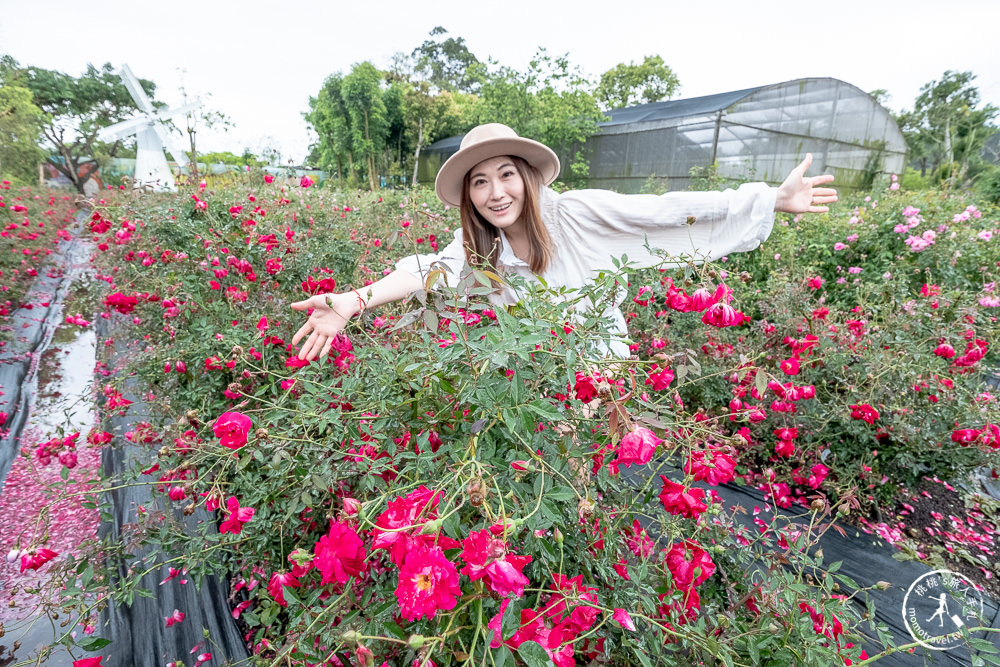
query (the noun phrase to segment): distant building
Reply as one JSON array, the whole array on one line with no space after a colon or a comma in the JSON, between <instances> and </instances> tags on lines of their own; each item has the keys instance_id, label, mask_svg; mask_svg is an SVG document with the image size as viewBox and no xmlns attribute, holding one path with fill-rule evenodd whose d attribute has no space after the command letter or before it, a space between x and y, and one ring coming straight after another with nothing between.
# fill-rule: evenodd
<instances>
[{"instance_id":1,"label":"distant building","mask_svg":"<svg viewBox=\"0 0 1000 667\"><path fill-rule=\"evenodd\" d=\"M867 188L878 174L901 173L905 165L906 142L891 115L867 93L848 83L831 78L808 78L707 96L651 103L613 110L598 132L583 145L590 165L588 186L628 193L640 192L652 178L672 191L689 189L692 168L706 168L717 162L719 177L780 183L809 151L815 156L810 174L833 173L839 189ZM428 146L421 154L418 176L419 182L432 182L441 164L458 149L462 137L451 137Z\"/></svg>"}]
</instances>

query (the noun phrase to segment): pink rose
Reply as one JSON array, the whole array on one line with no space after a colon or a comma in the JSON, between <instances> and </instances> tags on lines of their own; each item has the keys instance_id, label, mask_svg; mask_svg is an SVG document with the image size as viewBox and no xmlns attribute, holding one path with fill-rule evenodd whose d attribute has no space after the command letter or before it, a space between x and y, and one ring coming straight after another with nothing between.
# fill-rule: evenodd
<instances>
[{"instance_id":1,"label":"pink rose","mask_svg":"<svg viewBox=\"0 0 1000 667\"><path fill-rule=\"evenodd\" d=\"M242 413L234 412L226 412L219 416L213 426L213 430L223 446L235 450L240 448L246 444L249 430L252 425L251 419Z\"/></svg>"}]
</instances>

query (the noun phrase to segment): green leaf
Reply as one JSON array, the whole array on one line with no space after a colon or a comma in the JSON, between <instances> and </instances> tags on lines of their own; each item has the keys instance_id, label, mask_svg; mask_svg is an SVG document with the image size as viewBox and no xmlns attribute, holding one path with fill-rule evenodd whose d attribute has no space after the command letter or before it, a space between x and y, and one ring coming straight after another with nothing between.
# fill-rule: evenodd
<instances>
[{"instance_id":1,"label":"green leaf","mask_svg":"<svg viewBox=\"0 0 1000 667\"><path fill-rule=\"evenodd\" d=\"M564 486L556 486L545 494L546 500L563 501L569 501L575 499L576 495L571 488Z\"/></svg>"},{"instance_id":2,"label":"green leaf","mask_svg":"<svg viewBox=\"0 0 1000 667\"><path fill-rule=\"evenodd\" d=\"M1000 665L1000 656L996 656L988 654L985 654L981 656L984 663L987 663L993 665Z\"/></svg>"},{"instance_id":3,"label":"green leaf","mask_svg":"<svg viewBox=\"0 0 1000 667\"><path fill-rule=\"evenodd\" d=\"M551 523L555 523L560 519L561 515L560 509L554 504L550 502L547 498L543 498L542 502L540 503L541 513L545 519Z\"/></svg>"},{"instance_id":4,"label":"green leaf","mask_svg":"<svg viewBox=\"0 0 1000 667\"><path fill-rule=\"evenodd\" d=\"M404 314L390 330L391 331L396 331L405 327L413 323L421 316L421 310L415 310Z\"/></svg>"},{"instance_id":5,"label":"green leaf","mask_svg":"<svg viewBox=\"0 0 1000 667\"><path fill-rule=\"evenodd\" d=\"M438 314L431 310L424 310L422 316L425 327L432 332L437 332L439 321Z\"/></svg>"},{"instance_id":6,"label":"green leaf","mask_svg":"<svg viewBox=\"0 0 1000 667\"><path fill-rule=\"evenodd\" d=\"M271 624L281 611L281 607L275 603L267 607L267 608L261 615L261 623L266 626Z\"/></svg>"},{"instance_id":7,"label":"green leaf","mask_svg":"<svg viewBox=\"0 0 1000 667\"><path fill-rule=\"evenodd\" d=\"M526 607L526 600L523 598L512 599L508 605L502 617L500 631L505 642L516 634L520 628L521 611Z\"/></svg>"},{"instance_id":8,"label":"green leaf","mask_svg":"<svg viewBox=\"0 0 1000 667\"><path fill-rule=\"evenodd\" d=\"M86 651L97 651L112 643L109 639L98 637L89 638L79 643L80 648Z\"/></svg>"},{"instance_id":9,"label":"green leaf","mask_svg":"<svg viewBox=\"0 0 1000 667\"><path fill-rule=\"evenodd\" d=\"M535 642L530 640L521 644L517 649L519 657L530 667L551 667L553 664L545 650L542 646Z\"/></svg>"},{"instance_id":10,"label":"green leaf","mask_svg":"<svg viewBox=\"0 0 1000 667\"><path fill-rule=\"evenodd\" d=\"M642 650L636 649L633 653L639 660L642 663L643 667L652 667L652 664L649 659Z\"/></svg>"},{"instance_id":11,"label":"green leaf","mask_svg":"<svg viewBox=\"0 0 1000 667\"><path fill-rule=\"evenodd\" d=\"M409 636L398 624L391 620L389 620L383 623L383 627L391 633L400 639L406 640Z\"/></svg>"},{"instance_id":12,"label":"green leaf","mask_svg":"<svg viewBox=\"0 0 1000 667\"><path fill-rule=\"evenodd\" d=\"M287 601L291 601L300 606L303 606L301 601L292 591L292 587L287 586L283 587L284 591L284 596Z\"/></svg>"},{"instance_id":13,"label":"green leaf","mask_svg":"<svg viewBox=\"0 0 1000 667\"><path fill-rule=\"evenodd\" d=\"M543 419L548 420L559 420L561 416L560 412L552 405L549 402L541 400L536 400L526 404L526 407L532 412L536 414Z\"/></svg>"},{"instance_id":14,"label":"green leaf","mask_svg":"<svg viewBox=\"0 0 1000 667\"><path fill-rule=\"evenodd\" d=\"M457 539L462 533L461 523L457 513L446 516L442 524L442 532L448 536Z\"/></svg>"},{"instance_id":15,"label":"green leaf","mask_svg":"<svg viewBox=\"0 0 1000 667\"><path fill-rule=\"evenodd\" d=\"M758 393L762 398L767 388L767 377L762 369L758 369L754 379L755 385Z\"/></svg>"},{"instance_id":16,"label":"green leaf","mask_svg":"<svg viewBox=\"0 0 1000 667\"><path fill-rule=\"evenodd\" d=\"M503 667L506 663L508 659L513 657L509 649L506 646L502 645L498 648L493 650L492 655L493 667Z\"/></svg>"},{"instance_id":17,"label":"green leaf","mask_svg":"<svg viewBox=\"0 0 1000 667\"><path fill-rule=\"evenodd\" d=\"M995 654L1000 653L995 645L985 640L977 638L970 638L969 641L970 645L982 653Z\"/></svg>"}]
</instances>

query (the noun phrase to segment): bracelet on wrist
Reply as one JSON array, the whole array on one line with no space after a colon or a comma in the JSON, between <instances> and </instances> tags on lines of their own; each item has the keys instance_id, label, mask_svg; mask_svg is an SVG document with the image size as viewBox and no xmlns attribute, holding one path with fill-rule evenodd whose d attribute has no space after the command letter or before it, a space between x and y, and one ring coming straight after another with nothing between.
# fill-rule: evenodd
<instances>
[{"instance_id":1,"label":"bracelet on wrist","mask_svg":"<svg viewBox=\"0 0 1000 667\"><path fill-rule=\"evenodd\" d=\"M367 302L362 297L360 293L357 289L351 290L356 296L358 300L359 306L359 310L357 314L362 314L366 310L367 306Z\"/></svg>"}]
</instances>

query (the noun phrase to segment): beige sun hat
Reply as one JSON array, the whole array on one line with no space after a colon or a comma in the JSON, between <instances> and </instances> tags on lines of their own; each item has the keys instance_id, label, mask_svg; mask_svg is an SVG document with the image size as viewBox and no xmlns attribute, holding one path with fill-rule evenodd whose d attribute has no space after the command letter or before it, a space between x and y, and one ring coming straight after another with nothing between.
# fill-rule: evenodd
<instances>
[{"instance_id":1,"label":"beige sun hat","mask_svg":"<svg viewBox=\"0 0 1000 667\"><path fill-rule=\"evenodd\" d=\"M544 185L549 185L558 177L560 169L559 159L553 151L543 144L533 140L519 137L513 129L500 123L490 123L475 127L464 136L459 151L452 155L441 168L436 178L435 187L438 197L445 203L456 207L460 206L464 178L470 169L484 160L499 156L508 155L520 157L539 170Z\"/></svg>"}]
</instances>

